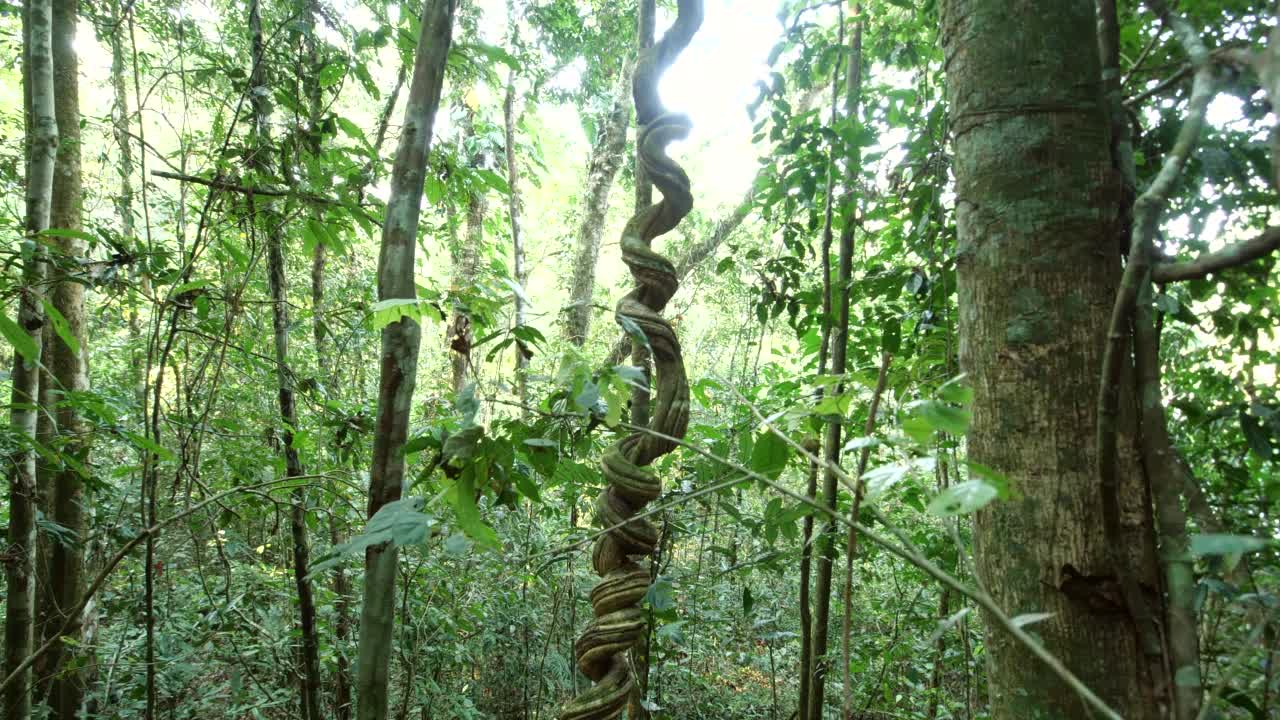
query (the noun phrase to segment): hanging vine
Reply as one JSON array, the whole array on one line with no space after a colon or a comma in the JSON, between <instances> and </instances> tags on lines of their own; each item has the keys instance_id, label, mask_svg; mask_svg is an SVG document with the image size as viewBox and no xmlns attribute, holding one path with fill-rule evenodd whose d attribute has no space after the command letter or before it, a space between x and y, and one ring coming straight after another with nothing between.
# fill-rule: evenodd
<instances>
[{"instance_id":1,"label":"hanging vine","mask_svg":"<svg viewBox=\"0 0 1280 720\"><path fill-rule=\"evenodd\" d=\"M661 494L661 481L648 466L675 447L675 443L661 436L683 438L688 423L689 391L679 341L671 324L660 315L680 284L671 261L651 249L652 240L672 230L691 210L693 200L687 173L665 153L668 143L687 136L692 124L686 115L668 112L658 96L658 81L702 24L702 0L679 0L677 19L656 45L641 52L632 77L638 131L637 148L643 170L662 194L661 201L637 212L625 226L621 240L622 254L637 286L616 304L616 321L626 329L642 331L654 359L656 393L648 426L654 433L634 432L612 446L601 460L607 487L596 500L597 521L605 527L620 526L597 539L592 555L593 568L601 578L590 594L594 618L575 643L577 666L595 685L571 700L561 711L561 720L610 720L618 716L626 706L633 679L627 652L645 637L646 619L641 604L651 578L643 559L652 555L658 541L658 530L644 519L626 521Z\"/></svg>"}]
</instances>

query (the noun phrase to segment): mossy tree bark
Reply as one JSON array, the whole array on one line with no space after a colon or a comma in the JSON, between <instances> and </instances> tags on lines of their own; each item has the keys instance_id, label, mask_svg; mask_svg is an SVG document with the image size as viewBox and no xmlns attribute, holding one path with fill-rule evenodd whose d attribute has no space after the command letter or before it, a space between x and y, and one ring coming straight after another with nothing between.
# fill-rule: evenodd
<instances>
[{"instance_id":1,"label":"mossy tree bark","mask_svg":"<svg viewBox=\"0 0 1280 720\"><path fill-rule=\"evenodd\" d=\"M610 110L603 118L593 144L587 170L587 180L577 229L568 305L563 312L563 337L580 348L587 340L592 314L596 269L613 183L622 162L630 116L627 100L630 83L629 64L620 73L617 91Z\"/></svg>"},{"instance_id":2,"label":"mossy tree bark","mask_svg":"<svg viewBox=\"0 0 1280 720\"><path fill-rule=\"evenodd\" d=\"M1117 571L1148 587L1158 587L1147 493L1137 462L1132 386L1122 388L1117 489L1125 565L1115 570L1102 523L1102 494L1095 469L1097 399L1103 350L1121 267L1115 232L1121 185L1110 155L1110 127L1102 89L1093 1L950 0L942 5L942 33L953 118L957 195L960 362L976 392L968 438L970 458L1008 475L1017 497L981 510L975 521L976 568L996 602L1012 615L1035 612L1053 614L1035 627L1046 648L1126 718L1152 718L1157 712L1141 649L1123 602L1116 604ZM987 639L992 718L1077 718L1086 712L1079 697L1042 666L1027 649L993 627Z\"/></svg>"}]
</instances>

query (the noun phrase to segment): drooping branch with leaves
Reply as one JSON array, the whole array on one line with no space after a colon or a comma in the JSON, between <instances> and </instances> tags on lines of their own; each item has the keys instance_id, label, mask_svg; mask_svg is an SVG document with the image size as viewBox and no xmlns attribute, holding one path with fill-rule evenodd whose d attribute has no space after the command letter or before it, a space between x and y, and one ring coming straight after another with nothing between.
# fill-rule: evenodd
<instances>
[{"instance_id":1,"label":"drooping branch with leaves","mask_svg":"<svg viewBox=\"0 0 1280 720\"><path fill-rule=\"evenodd\" d=\"M663 200L637 212L625 226L621 240L622 254L637 286L616 305L616 319L623 328L645 341L653 359L656 385L648 427L657 434L633 432L612 446L601 459L607 486L597 499L597 521L606 527L619 526L597 539L592 554L593 568L602 579L590 593L595 617L574 644L578 668L596 685L571 700L561 711L561 720L609 720L618 716L627 704L634 677L627 652L643 639L648 627L641 604L650 582L650 572L643 559L651 556L658 542L658 530L645 519L628 520L661 494L661 481L648 466L677 446L670 438L683 438L689 418L689 389L679 342L672 325L661 314L680 284L673 263L650 248L653 240L675 228L691 210L693 201L688 174L665 153L668 143L687 136L691 123L687 116L666 111L658 95L658 81L702 24L702 0L679 0L676 21L657 44L641 52L632 77L638 129L637 150L644 172L662 194Z\"/></svg>"}]
</instances>

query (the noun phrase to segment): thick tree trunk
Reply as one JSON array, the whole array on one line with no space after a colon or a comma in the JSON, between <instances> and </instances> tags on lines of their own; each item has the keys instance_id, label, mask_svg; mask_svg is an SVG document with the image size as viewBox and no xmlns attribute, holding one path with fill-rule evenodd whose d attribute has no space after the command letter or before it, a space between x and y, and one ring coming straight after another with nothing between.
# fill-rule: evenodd
<instances>
[{"instance_id":1,"label":"thick tree trunk","mask_svg":"<svg viewBox=\"0 0 1280 720\"><path fill-rule=\"evenodd\" d=\"M52 519L80 539L72 543L52 542L48 586L51 590L50 622L44 628L51 636L70 619L63 641L53 645L44 662L44 670L53 676L47 701L52 717L67 720L78 717L85 695L85 662L68 663L72 648L77 647L81 632L80 618L67 616L78 605L83 586L83 553L85 533L83 480L77 468L65 465L55 471L50 506ZM82 197L78 63L74 46L78 0L53 0L52 18L55 101L59 138L54 178L50 223L51 227L80 231ZM81 466L87 466L91 435L75 405L64 401L67 394L88 391L88 352L84 327L84 285L64 278L52 286L52 308L65 319L66 331L78 347L69 346L57 333L45 333L50 342L44 347L53 382L49 398L56 404L57 431L60 441L60 451ZM66 262L81 259L85 252L83 239L59 236L55 242L56 251Z\"/></svg>"},{"instance_id":2,"label":"thick tree trunk","mask_svg":"<svg viewBox=\"0 0 1280 720\"><path fill-rule=\"evenodd\" d=\"M1095 432L1102 354L1121 266L1114 231L1121 184L1111 162L1108 117L1102 92L1093 1L950 0L942 5L942 30L954 124L957 193L960 362L975 390L968 457L1007 475L1017 496L980 510L975 521L976 568L997 603L1012 615L1044 611L1052 615L1034 627L1046 647L1124 718L1156 717L1151 684L1125 605L1114 600L1117 583L1103 527ZM992 718L1078 718L1085 712L1079 697L1006 634L993 627L986 637ZM1118 497L1127 566L1118 570L1146 587L1158 587L1146 490L1136 462L1132 389L1126 385L1121 405Z\"/></svg>"},{"instance_id":3,"label":"thick tree trunk","mask_svg":"<svg viewBox=\"0 0 1280 720\"><path fill-rule=\"evenodd\" d=\"M274 212L263 213L268 265L268 283L271 301L278 402L282 427L282 444L286 465L286 477L299 478L305 473L293 439L297 424L293 376L289 363L289 312L283 243L284 219ZM312 588L308 578L309 544L306 521L307 501L304 488L296 487L292 493L290 519L293 568L301 634L301 705L303 720L319 720L322 714L319 699L320 680L316 612ZM270 131L271 109L267 93L252 92L251 96L254 118L252 149L249 163L263 178L270 177L271 137ZM253 62L250 83L253 88L268 88L260 8L260 2L253 0L248 8ZM250 194L251 208L254 199Z\"/></svg>"},{"instance_id":4,"label":"thick tree trunk","mask_svg":"<svg viewBox=\"0 0 1280 720\"><path fill-rule=\"evenodd\" d=\"M378 269L378 300L415 298L414 256L428 153L443 82L456 4L455 0L427 0L424 4L407 106L391 179L391 191L386 212ZM407 437L420 341L420 329L416 321L406 317L382 329L380 377L367 515L373 516L384 504L400 498L405 468L402 450ZM384 545L367 549L365 559L365 586L361 612L357 669L357 720L386 720L388 707L388 672L393 627L397 554L395 547Z\"/></svg>"},{"instance_id":5,"label":"thick tree trunk","mask_svg":"<svg viewBox=\"0 0 1280 720\"><path fill-rule=\"evenodd\" d=\"M15 348L11 381L10 426L13 433L34 440L36 433L42 327L45 321L42 292L45 271L43 254L36 237L49 227L55 160L58 144L58 130L55 111L52 47L52 10L50 0L27 0L23 9L24 91L26 99L27 163L25 209L25 234L22 250L23 284L19 297L16 324L30 338L25 348ZM36 454L33 448L19 446L9 455L9 521L6 566L5 676L19 672L2 699L5 720L29 720L31 713L31 670L18 670L32 651L34 625Z\"/></svg>"},{"instance_id":6,"label":"thick tree trunk","mask_svg":"<svg viewBox=\"0 0 1280 720\"><path fill-rule=\"evenodd\" d=\"M593 145L588 166L587 181L580 214L570 286L569 303L563 313L563 337L576 346L581 347L588 336L592 314L596 269L613 182L622 162L630 116L629 102L631 67L629 62L623 68L610 112L602 120Z\"/></svg>"}]
</instances>

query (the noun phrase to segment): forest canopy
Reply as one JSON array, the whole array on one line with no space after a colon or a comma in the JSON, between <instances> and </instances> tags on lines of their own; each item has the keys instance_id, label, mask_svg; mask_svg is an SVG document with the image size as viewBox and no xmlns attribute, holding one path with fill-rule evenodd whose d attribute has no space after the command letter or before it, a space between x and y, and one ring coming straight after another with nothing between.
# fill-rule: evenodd
<instances>
[{"instance_id":1,"label":"forest canopy","mask_svg":"<svg viewBox=\"0 0 1280 720\"><path fill-rule=\"evenodd\" d=\"M0 523L7 527L0 709L4 719L632 719L1280 719L1280 394L1277 383L1280 26L1273 2L1229 0L13 0L0 8L0 384L8 397Z\"/></svg>"}]
</instances>

